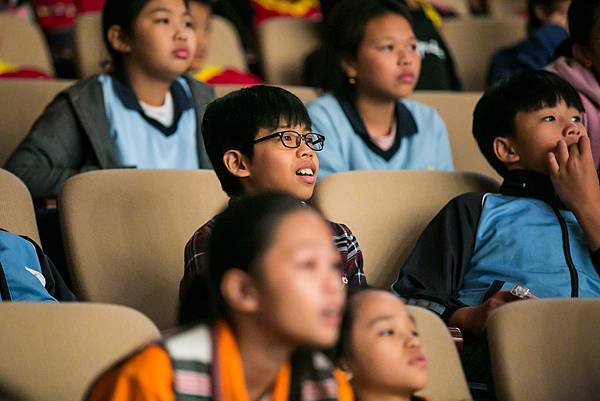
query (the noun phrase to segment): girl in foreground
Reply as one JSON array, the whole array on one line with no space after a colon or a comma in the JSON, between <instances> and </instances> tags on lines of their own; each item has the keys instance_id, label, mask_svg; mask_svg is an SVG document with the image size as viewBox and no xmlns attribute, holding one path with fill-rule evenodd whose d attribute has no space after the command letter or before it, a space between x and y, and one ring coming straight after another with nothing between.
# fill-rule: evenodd
<instances>
[{"instance_id":1,"label":"girl in foreground","mask_svg":"<svg viewBox=\"0 0 600 401\"><path fill-rule=\"evenodd\" d=\"M329 227L320 215L302 202L285 195L267 194L234 201L217 219L209 244L208 287L212 289L206 308L205 323L167 339L163 343L149 345L103 375L93 386L87 399L91 401L149 400L156 401L170 401L184 397L197 397L202 400L253 401L352 400L351 391L342 373L333 369L324 356L299 349L305 346L320 348L332 347L337 339L345 299L343 287L339 284L339 256L332 241Z\"/></svg>"}]
</instances>

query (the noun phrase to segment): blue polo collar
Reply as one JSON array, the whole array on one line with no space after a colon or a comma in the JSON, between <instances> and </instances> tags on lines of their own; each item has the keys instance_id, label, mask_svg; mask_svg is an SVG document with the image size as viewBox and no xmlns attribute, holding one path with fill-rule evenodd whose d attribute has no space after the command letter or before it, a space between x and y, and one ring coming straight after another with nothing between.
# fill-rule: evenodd
<instances>
[{"instance_id":1,"label":"blue polo collar","mask_svg":"<svg viewBox=\"0 0 600 401\"><path fill-rule=\"evenodd\" d=\"M166 136L170 136L176 132L180 118L185 111L194 107L193 101L182 85L178 80L174 80L169 89L173 99L174 109L175 107L173 122L170 127L166 127L156 120L146 115L143 110L133 90L127 81L111 75L114 90L124 106L128 109L137 111L149 124L153 126Z\"/></svg>"},{"instance_id":2,"label":"blue polo collar","mask_svg":"<svg viewBox=\"0 0 600 401\"><path fill-rule=\"evenodd\" d=\"M395 107L396 129L396 134L391 148L387 150L383 150L373 142L368 132L360 115L353 102L342 98L336 97L344 113L348 119L355 133L363 140L370 150L387 161L388 161L396 154L400 147L400 138L412 136L418 132L417 124L412 114L408 109L401 101L397 101Z\"/></svg>"}]
</instances>

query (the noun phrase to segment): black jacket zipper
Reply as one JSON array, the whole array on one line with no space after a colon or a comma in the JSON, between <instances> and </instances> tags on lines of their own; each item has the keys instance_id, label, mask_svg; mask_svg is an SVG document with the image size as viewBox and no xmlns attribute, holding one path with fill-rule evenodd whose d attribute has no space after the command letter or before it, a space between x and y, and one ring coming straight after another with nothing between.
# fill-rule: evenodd
<instances>
[{"instance_id":1,"label":"black jacket zipper","mask_svg":"<svg viewBox=\"0 0 600 401\"><path fill-rule=\"evenodd\" d=\"M571 283L571 297L579 297L579 289L578 274L574 264L572 258L570 250L570 246L568 230L566 223L563 217L557 207L553 205L552 208L557 217L560 224L562 235L563 250L565 258L566 263L569 270Z\"/></svg>"}]
</instances>

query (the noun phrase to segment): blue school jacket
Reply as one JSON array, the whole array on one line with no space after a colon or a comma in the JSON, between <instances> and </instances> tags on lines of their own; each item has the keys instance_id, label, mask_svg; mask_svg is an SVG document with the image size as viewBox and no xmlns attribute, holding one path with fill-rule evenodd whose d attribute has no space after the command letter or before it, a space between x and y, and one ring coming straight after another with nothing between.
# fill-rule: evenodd
<instances>
[{"instance_id":1,"label":"blue school jacket","mask_svg":"<svg viewBox=\"0 0 600 401\"><path fill-rule=\"evenodd\" d=\"M391 289L410 303L424 306L447 319L460 307L479 305L498 290L509 290L516 284L529 288L533 295L541 298L588 297L600 297L600 250L591 251L582 229L573 213L565 208L555 194L549 178L541 174L523 171L514 171L508 174L498 194L467 193L450 201L428 226L419 239L413 251L401 269L397 280Z\"/></svg>"}]
</instances>

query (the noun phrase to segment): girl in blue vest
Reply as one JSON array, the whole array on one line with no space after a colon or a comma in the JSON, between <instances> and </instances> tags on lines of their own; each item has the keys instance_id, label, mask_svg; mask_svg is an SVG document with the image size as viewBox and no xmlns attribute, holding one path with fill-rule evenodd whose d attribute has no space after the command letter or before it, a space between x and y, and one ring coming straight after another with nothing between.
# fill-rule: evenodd
<instances>
[{"instance_id":1,"label":"girl in blue vest","mask_svg":"<svg viewBox=\"0 0 600 401\"><path fill-rule=\"evenodd\" d=\"M319 156L321 163L320 178L335 172L372 169L377 170L400 169L431 170L453 170L453 165L446 127L435 109L420 103L405 99L411 95L419 77L421 60L409 10L402 4L393 0L348 0L339 3L334 7L327 23L324 45L331 71L328 78L324 83L324 88L328 93L310 104L308 108L314 130L326 136L327 146Z\"/></svg>"},{"instance_id":2,"label":"girl in blue vest","mask_svg":"<svg viewBox=\"0 0 600 401\"><path fill-rule=\"evenodd\" d=\"M304 203L286 195L264 194L232 201L227 209L216 218L208 249L208 274L198 280L208 280L206 301L197 304L204 316L203 323L156 344L149 345L107 372L93 385L88 401L119 401L134 400L171 401L178 399L192 399L234 401L256 401L266 399L274 401L322 401L329 400L352 401L352 392L342 373L334 369L323 355L300 348L306 347L329 348L336 342L345 299L343 286L339 282L339 255L333 243L329 226L320 215Z\"/></svg>"},{"instance_id":3,"label":"girl in blue vest","mask_svg":"<svg viewBox=\"0 0 600 401\"><path fill-rule=\"evenodd\" d=\"M125 167L150 168L201 168L210 166L204 151L200 131L200 122L206 105L213 97L212 89L183 75L188 69L193 58L196 42L192 21L186 0L107 0L103 10L102 26L105 43L112 60L106 73L84 79L59 94L49 105L8 161L5 167L21 178L36 198L56 195L64 181L76 174L90 170Z\"/></svg>"}]
</instances>

